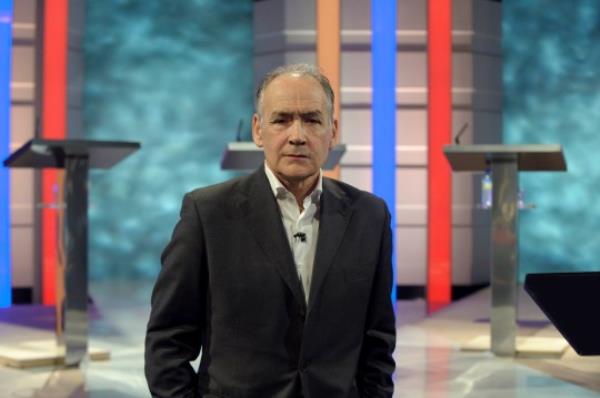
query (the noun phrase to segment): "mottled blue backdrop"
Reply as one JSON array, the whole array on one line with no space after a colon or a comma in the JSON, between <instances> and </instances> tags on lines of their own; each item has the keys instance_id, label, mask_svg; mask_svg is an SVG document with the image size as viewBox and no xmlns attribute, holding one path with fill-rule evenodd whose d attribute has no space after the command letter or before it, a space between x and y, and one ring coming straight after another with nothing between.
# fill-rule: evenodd
<instances>
[{"instance_id":1,"label":"mottled blue backdrop","mask_svg":"<svg viewBox=\"0 0 600 398\"><path fill-rule=\"evenodd\" d=\"M527 272L593 270L600 270L600 207L596 202L600 194L600 0L559 1L553 0L503 0L504 91L504 141L508 143L559 143L563 145L569 169L567 173L523 173L520 182L526 193L527 200L536 204L537 209L521 212L520 249L521 278Z\"/></svg>"},{"instance_id":2,"label":"mottled blue backdrop","mask_svg":"<svg viewBox=\"0 0 600 398\"><path fill-rule=\"evenodd\" d=\"M219 161L226 142L233 140L240 119L244 119L247 132L252 111L252 0L196 0L174 1L120 0L101 1L87 0L86 5L85 60L85 102L84 117L85 133L88 138L141 141L141 150L110 171L92 172L90 204L90 270L92 279L127 277L153 277L159 270L159 257L177 219L183 193L195 187L209 185L229 178L231 174L220 170Z\"/></svg>"}]
</instances>

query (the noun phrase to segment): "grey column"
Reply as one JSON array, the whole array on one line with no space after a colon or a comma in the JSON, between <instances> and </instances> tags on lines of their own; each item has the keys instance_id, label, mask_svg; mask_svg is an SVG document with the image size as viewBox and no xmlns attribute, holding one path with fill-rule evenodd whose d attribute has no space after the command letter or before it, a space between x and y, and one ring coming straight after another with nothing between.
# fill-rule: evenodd
<instances>
[{"instance_id":1,"label":"grey column","mask_svg":"<svg viewBox=\"0 0 600 398\"><path fill-rule=\"evenodd\" d=\"M507 155L506 157L493 159L491 164L493 187L492 227L491 235L492 241L492 254L491 283L492 302L491 325L491 344L492 352L499 356L514 356L516 349L517 279L518 261L518 210L517 203L518 181L518 168L516 155Z\"/></svg>"},{"instance_id":2,"label":"grey column","mask_svg":"<svg viewBox=\"0 0 600 398\"><path fill-rule=\"evenodd\" d=\"M88 194L87 190L88 178L88 158L81 156L67 156L65 160L66 177L65 182L65 201L67 205L65 212L64 244L65 250L65 273L64 277L65 287L64 321L65 361L66 366L78 366L87 353L88 320L87 311L88 289L88 260L87 255L88 239L87 235L88 223L87 211L88 203Z\"/></svg>"}]
</instances>

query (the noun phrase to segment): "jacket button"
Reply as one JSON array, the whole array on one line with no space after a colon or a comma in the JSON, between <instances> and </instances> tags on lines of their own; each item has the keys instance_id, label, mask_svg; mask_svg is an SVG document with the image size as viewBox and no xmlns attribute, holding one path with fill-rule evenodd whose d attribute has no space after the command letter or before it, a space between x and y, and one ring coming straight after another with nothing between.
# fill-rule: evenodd
<instances>
[{"instance_id":1,"label":"jacket button","mask_svg":"<svg viewBox=\"0 0 600 398\"><path fill-rule=\"evenodd\" d=\"M310 364L310 363L311 362L308 361L304 362L301 366L300 370L302 373L306 372L307 369Z\"/></svg>"}]
</instances>

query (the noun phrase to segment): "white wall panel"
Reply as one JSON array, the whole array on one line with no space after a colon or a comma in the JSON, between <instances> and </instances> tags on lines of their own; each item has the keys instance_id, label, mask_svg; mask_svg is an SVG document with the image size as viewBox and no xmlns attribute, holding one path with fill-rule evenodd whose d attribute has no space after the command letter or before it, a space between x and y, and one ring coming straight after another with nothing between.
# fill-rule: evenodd
<instances>
[{"instance_id":1,"label":"white wall panel","mask_svg":"<svg viewBox=\"0 0 600 398\"><path fill-rule=\"evenodd\" d=\"M31 227L24 225L13 225L11 229L11 242L12 264L12 283L13 287L32 287L34 284L34 274L31 269L34 259L34 237Z\"/></svg>"},{"instance_id":2,"label":"white wall panel","mask_svg":"<svg viewBox=\"0 0 600 398\"><path fill-rule=\"evenodd\" d=\"M398 227L396 232L397 274L397 285L424 285L424 280L426 280L426 257L422 254L426 252L426 245L427 233L425 226Z\"/></svg>"},{"instance_id":3,"label":"white wall panel","mask_svg":"<svg viewBox=\"0 0 600 398\"><path fill-rule=\"evenodd\" d=\"M34 221L34 207L32 201L34 197L34 170L30 169L15 168L10 170L10 197L11 225L21 228L27 227L32 228ZM13 255L20 256L20 253L13 253ZM33 250L33 247L27 250Z\"/></svg>"},{"instance_id":4,"label":"white wall panel","mask_svg":"<svg viewBox=\"0 0 600 398\"><path fill-rule=\"evenodd\" d=\"M35 114L34 105L30 103L25 102L17 104L13 104L11 107L11 150L15 150L33 137L35 128Z\"/></svg>"},{"instance_id":5,"label":"white wall panel","mask_svg":"<svg viewBox=\"0 0 600 398\"><path fill-rule=\"evenodd\" d=\"M12 152L34 136L35 130L35 103L36 87L35 83L36 45L36 0L19 0L14 2L14 11L11 92L11 150ZM10 169L10 178L11 256L12 260L12 287L34 288L35 282L34 245L35 225L34 171L27 169Z\"/></svg>"},{"instance_id":6,"label":"white wall panel","mask_svg":"<svg viewBox=\"0 0 600 398\"><path fill-rule=\"evenodd\" d=\"M359 189L370 192L372 191L372 175L370 167L341 167L340 174L341 180L358 188Z\"/></svg>"}]
</instances>

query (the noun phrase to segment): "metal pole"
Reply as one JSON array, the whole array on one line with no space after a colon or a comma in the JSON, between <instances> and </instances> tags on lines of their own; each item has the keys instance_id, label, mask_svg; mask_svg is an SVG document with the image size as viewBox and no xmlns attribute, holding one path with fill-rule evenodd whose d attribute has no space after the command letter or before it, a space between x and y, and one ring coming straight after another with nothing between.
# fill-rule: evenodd
<instances>
[{"instance_id":1,"label":"metal pole","mask_svg":"<svg viewBox=\"0 0 600 398\"><path fill-rule=\"evenodd\" d=\"M493 188L492 223L492 248L491 286L492 300L491 327L491 347L494 354L500 356L514 356L516 351L516 337L518 249L518 210L517 203L518 181L518 168L516 155L509 155L501 158L494 158L491 163Z\"/></svg>"},{"instance_id":2,"label":"metal pole","mask_svg":"<svg viewBox=\"0 0 600 398\"><path fill-rule=\"evenodd\" d=\"M88 329L88 317L87 310L88 290L87 237L88 219L87 215L88 199L87 185L88 181L88 168L89 164L87 156L66 156L65 161L66 176L65 183L65 197L66 201L64 238L66 263L65 268L65 317L64 338L66 347L65 364L68 367L78 366L87 353Z\"/></svg>"}]
</instances>

